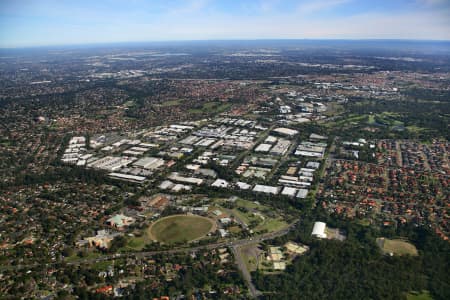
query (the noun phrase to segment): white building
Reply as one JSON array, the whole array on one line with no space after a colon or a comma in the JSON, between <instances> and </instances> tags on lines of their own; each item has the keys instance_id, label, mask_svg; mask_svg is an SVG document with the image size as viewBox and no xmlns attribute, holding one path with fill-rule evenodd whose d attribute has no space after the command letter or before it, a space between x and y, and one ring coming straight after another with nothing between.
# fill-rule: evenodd
<instances>
[{"instance_id":1,"label":"white building","mask_svg":"<svg viewBox=\"0 0 450 300\"><path fill-rule=\"evenodd\" d=\"M270 150L272 146L271 144L266 144L264 143L259 145L255 148L255 150L253 151L257 152L261 152L266 153L270 151L268 150Z\"/></svg>"},{"instance_id":2,"label":"white building","mask_svg":"<svg viewBox=\"0 0 450 300\"><path fill-rule=\"evenodd\" d=\"M262 185L256 184L253 190L255 192L260 192L264 193L277 195L279 193L280 189L280 187L278 187Z\"/></svg>"},{"instance_id":3,"label":"white building","mask_svg":"<svg viewBox=\"0 0 450 300\"><path fill-rule=\"evenodd\" d=\"M160 189L171 189L174 185L174 183L168 180L166 180L162 182L161 183L159 186Z\"/></svg>"},{"instance_id":4,"label":"white building","mask_svg":"<svg viewBox=\"0 0 450 300\"><path fill-rule=\"evenodd\" d=\"M302 199L306 198L308 193L308 189L299 189L297 194L297 198L301 198Z\"/></svg>"},{"instance_id":5,"label":"white building","mask_svg":"<svg viewBox=\"0 0 450 300\"><path fill-rule=\"evenodd\" d=\"M284 188L281 194L284 195L292 197L296 195L297 189L289 187L284 187Z\"/></svg>"},{"instance_id":6,"label":"white building","mask_svg":"<svg viewBox=\"0 0 450 300\"><path fill-rule=\"evenodd\" d=\"M124 180L140 183L144 181L146 178L147 177L141 176L132 175L126 174L113 172L108 174L111 178L119 179Z\"/></svg>"},{"instance_id":7,"label":"white building","mask_svg":"<svg viewBox=\"0 0 450 300\"><path fill-rule=\"evenodd\" d=\"M273 130L273 131L279 134L291 137L296 135L297 133L298 135L298 131L296 130L291 129L287 128L277 128Z\"/></svg>"},{"instance_id":8,"label":"white building","mask_svg":"<svg viewBox=\"0 0 450 300\"><path fill-rule=\"evenodd\" d=\"M168 179L178 182L182 182L184 183L200 185L203 183L203 179L196 178L192 177L188 177L180 176L179 173L175 172L172 172L168 177Z\"/></svg>"},{"instance_id":9,"label":"white building","mask_svg":"<svg viewBox=\"0 0 450 300\"><path fill-rule=\"evenodd\" d=\"M322 222L315 222L314 225L312 233L312 236L314 236L318 238L327 238L327 235L325 231L326 229L326 223Z\"/></svg>"},{"instance_id":10,"label":"white building","mask_svg":"<svg viewBox=\"0 0 450 300\"><path fill-rule=\"evenodd\" d=\"M153 157L143 157L134 163L134 165L146 169L154 170L164 165L164 160L159 158Z\"/></svg>"},{"instance_id":11,"label":"white building","mask_svg":"<svg viewBox=\"0 0 450 300\"><path fill-rule=\"evenodd\" d=\"M230 184L226 181L222 179L218 179L212 183L213 188L214 187L227 188L229 185Z\"/></svg>"},{"instance_id":12,"label":"white building","mask_svg":"<svg viewBox=\"0 0 450 300\"><path fill-rule=\"evenodd\" d=\"M246 190L250 189L252 186L249 184L244 182L240 182L240 181L236 183L236 185L239 189Z\"/></svg>"},{"instance_id":13,"label":"white building","mask_svg":"<svg viewBox=\"0 0 450 300\"><path fill-rule=\"evenodd\" d=\"M265 139L264 143L273 144L276 142L277 142L278 138L277 137L271 136L270 135Z\"/></svg>"}]
</instances>

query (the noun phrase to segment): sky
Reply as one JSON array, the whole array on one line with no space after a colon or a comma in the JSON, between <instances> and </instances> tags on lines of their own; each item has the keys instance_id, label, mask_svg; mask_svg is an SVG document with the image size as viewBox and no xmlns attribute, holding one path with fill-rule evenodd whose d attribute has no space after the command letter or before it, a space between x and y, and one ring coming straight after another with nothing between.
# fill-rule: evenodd
<instances>
[{"instance_id":1,"label":"sky","mask_svg":"<svg viewBox=\"0 0 450 300\"><path fill-rule=\"evenodd\" d=\"M0 48L38 46L100 43L189 40L270 39L403 39L450 40L450 0L0 0Z\"/></svg>"}]
</instances>

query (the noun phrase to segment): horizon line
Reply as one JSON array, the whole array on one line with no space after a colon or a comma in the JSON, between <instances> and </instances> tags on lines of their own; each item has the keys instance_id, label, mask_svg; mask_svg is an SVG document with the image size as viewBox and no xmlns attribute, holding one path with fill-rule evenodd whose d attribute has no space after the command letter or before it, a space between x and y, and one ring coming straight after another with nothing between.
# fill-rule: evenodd
<instances>
[{"instance_id":1,"label":"horizon line","mask_svg":"<svg viewBox=\"0 0 450 300\"><path fill-rule=\"evenodd\" d=\"M41 48L62 47L70 47L97 46L117 44L125 45L130 44L174 43L205 42L228 42L251 41L356 41L393 42L397 41L406 42L420 42L424 43L429 42L450 42L450 39L430 39L398 38L241 38L231 38L229 39L184 39L162 40L153 40L131 41L122 41L100 42L73 43L57 44L36 45L14 46L5 46L7 47L0 46L0 50L38 49Z\"/></svg>"}]
</instances>

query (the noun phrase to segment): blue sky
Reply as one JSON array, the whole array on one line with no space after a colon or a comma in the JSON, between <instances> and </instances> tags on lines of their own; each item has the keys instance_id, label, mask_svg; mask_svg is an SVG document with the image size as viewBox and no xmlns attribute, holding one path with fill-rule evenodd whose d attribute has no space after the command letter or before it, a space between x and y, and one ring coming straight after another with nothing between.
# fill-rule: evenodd
<instances>
[{"instance_id":1,"label":"blue sky","mask_svg":"<svg viewBox=\"0 0 450 300\"><path fill-rule=\"evenodd\" d=\"M328 39L431 39L450 40L450 0L204 0L0 0L0 47L14 47L134 41L200 40L215 39L270 39L274 38L287 39L299 38Z\"/></svg>"}]
</instances>

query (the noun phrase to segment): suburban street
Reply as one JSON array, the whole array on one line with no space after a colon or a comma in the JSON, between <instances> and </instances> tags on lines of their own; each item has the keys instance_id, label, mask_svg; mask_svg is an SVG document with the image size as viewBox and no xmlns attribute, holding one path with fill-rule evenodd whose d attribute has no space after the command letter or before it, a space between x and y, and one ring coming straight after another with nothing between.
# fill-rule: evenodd
<instances>
[{"instance_id":1,"label":"suburban street","mask_svg":"<svg viewBox=\"0 0 450 300\"><path fill-rule=\"evenodd\" d=\"M17 270L40 267L49 267L63 264L75 266L80 265L112 260L122 258L134 257L137 258L144 258L162 254L172 254L190 252L205 249L211 250L223 247L232 247L230 248L241 247L253 243L257 243L287 234L296 225L297 221L293 222L287 227L281 230L238 240L230 240L222 242L205 245L174 249L155 251L146 251L125 253L109 254L94 258L82 258L68 262L64 261L51 263L39 264L28 264L12 266L4 266L0 267L0 271L7 270Z\"/></svg>"}]
</instances>

